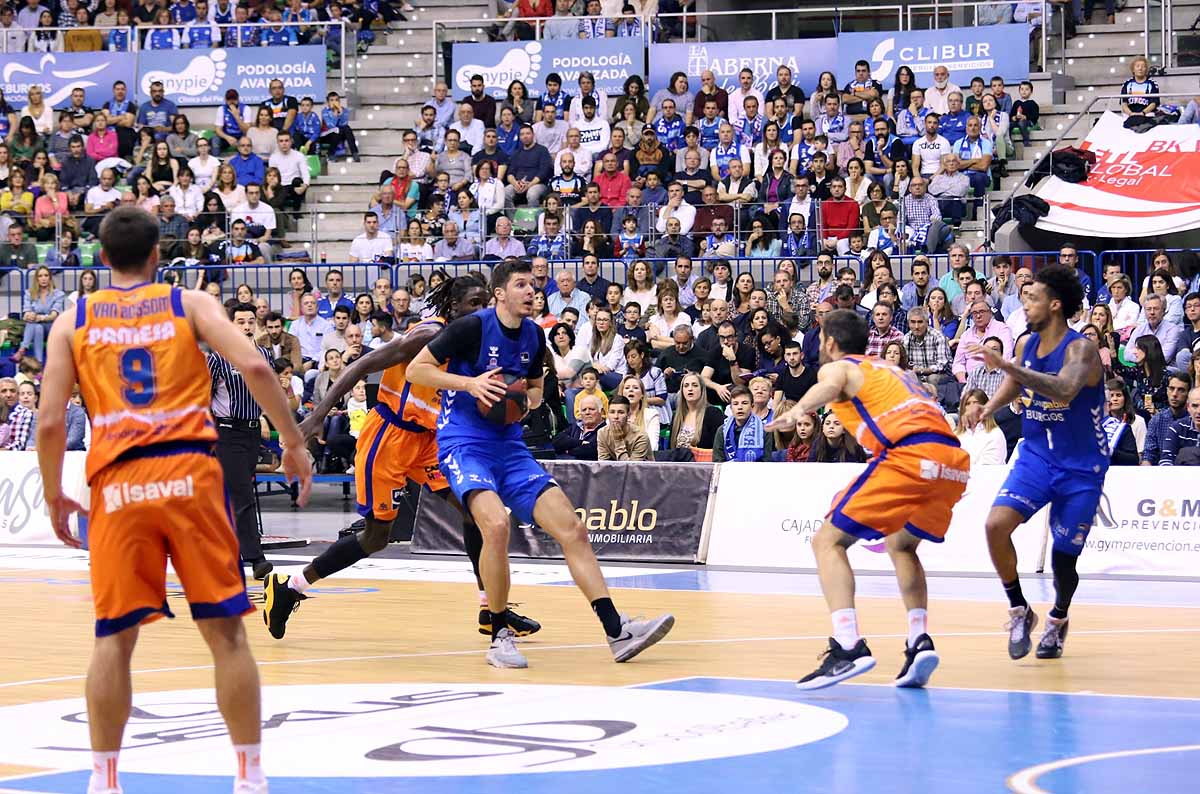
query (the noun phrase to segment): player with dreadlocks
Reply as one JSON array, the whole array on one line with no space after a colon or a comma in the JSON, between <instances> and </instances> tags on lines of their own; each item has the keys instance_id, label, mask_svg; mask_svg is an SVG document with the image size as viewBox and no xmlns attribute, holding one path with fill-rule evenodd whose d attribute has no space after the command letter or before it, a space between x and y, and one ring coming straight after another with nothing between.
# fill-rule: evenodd
<instances>
[{"instance_id":1,"label":"player with dreadlocks","mask_svg":"<svg viewBox=\"0 0 1200 794\"><path fill-rule=\"evenodd\" d=\"M383 372L377 404L373 407L357 440L354 470L358 510L365 518L364 530L341 538L295 575L272 574L265 583L263 617L273 638L283 638L287 621L310 586L385 548L391 533L400 491L409 479L455 504L463 512L464 544L473 566L480 591L479 560L484 541L479 529L455 498L439 468L435 430L440 401L438 390L413 384L406 380L407 365L449 322L484 308L487 300L486 285L480 277L471 274L443 281L430 292L424 318L406 333L349 364L299 428L307 440L319 434L326 416L356 383L372 373ZM519 637L538 632L540 623L507 609L505 616L508 626ZM492 614L484 607L479 615L479 632L491 636Z\"/></svg>"}]
</instances>

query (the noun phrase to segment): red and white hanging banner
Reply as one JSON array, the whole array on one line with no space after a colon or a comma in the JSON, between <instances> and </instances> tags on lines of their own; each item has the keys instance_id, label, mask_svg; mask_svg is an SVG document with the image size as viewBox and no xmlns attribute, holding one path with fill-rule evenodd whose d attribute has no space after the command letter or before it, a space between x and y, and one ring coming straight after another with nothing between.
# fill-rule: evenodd
<instances>
[{"instance_id":1,"label":"red and white hanging banner","mask_svg":"<svg viewBox=\"0 0 1200 794\"><path fill-rule=\"evenodd\" d=\"M1141 134L1124 128L1124 118L1120 113L1109 112L1102 115L1080 146L1095 153L1098 160L1083 183L1068 183L1054 176L1046 178L1034 192L1050 205L1050 212L1036 223L1037 228L1070 235L1104 237L1145 237L1186 231L1200 227L1200 125L1161 125Z\"/></svg>"}]
</instances>

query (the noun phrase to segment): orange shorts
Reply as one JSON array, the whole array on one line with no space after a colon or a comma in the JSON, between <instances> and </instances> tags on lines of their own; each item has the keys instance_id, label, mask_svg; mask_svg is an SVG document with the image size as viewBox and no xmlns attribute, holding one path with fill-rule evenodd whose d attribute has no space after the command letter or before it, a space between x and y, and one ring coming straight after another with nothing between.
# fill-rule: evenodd
<instances>
[{"instance_id":1,"label":"orange shorts","mask_svg":"<svg viewBox=\"0 0 1200 794\"><path fill-rule=\"evenodd\" d=\"M166 601L166 571L168 556L184 588L193 619L239 616L252 611L239 559L239 549L225 497L223 473L215 456L199 450L204 446L179 445L170 453L117 462L100 471L90 483L91 501L88 530L92 589L96 615L95 636L106 636L163 617L174 617Z\"/></svg>"},{"instance_id":2,"label":"orange shorts","mask_svg":"<svg viewBox=\"0 0 1200 794\"><path fill-rule=\"evenodd\" d=\"M414 432L400 428L383 419L377 411L371 411L357 439L354 467L358 513L364 516L370 515L381 521L392 521L396 516L401 491L409 480L428 487L435 492L449 487L438 466L438 450L435 431Z\"/></svg>"},{"instance_id":3,"label":"orange shorts","mask_svg":"<svg viewBox=\"0 0 1200 794\"><path fill-rule=\"evenodd\" d=\"M870 462L865 470L845 489L836 496L827 518L837 528L858 538L873 540L905 530L916 537L942 543L949 525L953 508L966 489L970 466L969 456L947 437L947 442L922 442L906 444L902 441Z\"/></svg>"}]
</instances>

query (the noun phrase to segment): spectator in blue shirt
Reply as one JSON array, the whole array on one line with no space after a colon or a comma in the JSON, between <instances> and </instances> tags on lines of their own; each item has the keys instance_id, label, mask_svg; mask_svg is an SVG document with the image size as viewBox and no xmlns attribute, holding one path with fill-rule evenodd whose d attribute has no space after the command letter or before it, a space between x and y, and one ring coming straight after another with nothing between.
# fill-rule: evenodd
<instances>
[{"instance_id":1,"label":"spectator in blue shirt","mask_svg":"<svg viewBox=\"0 0 1200 794\"><path fill-rule=\"evenodd\" d=\"M497 137L497 146L506 156L511 157L520 145L519 133L521 128L517 123L513 109L509 107L502 107L499 111L500 121L495 130Z\"/></svg>"},{"instance_id":2,"label":"spectator in blue shirt","mask_svg":"<svg viewBox=\"0 0 1200 794\"><path fill-rule=\"evenodd\" d=\"M662 115L655 120L652 126L662 146L672 153L685 144L684 131L686 127L684 118L677 114L675 100L665 98L662 102Z\"/></svg>"},{"instance_id":3,"label":"spectator in blue shirt","mask_svg":"<svg viewBox=\"0 0 1200 794\"><path fill-rule=\"evenodd\" d=\"M1187 416L1187 396L1192 384L1189 376L1183 373L1172 373L1169 377L1166 390L1167 400L1167 409L1158 411L1151 419L1148 425L1140 465L1158 465L1167 440L1168 433L1172 425Z\"/></svg>"},{"instance_id":4,"label":"spectator in blue shirt","mask_svg":"<svg viewBox=\"0 0 1200 794\"><path fill-rule=\"evenodd\" d=\"M1143 56L1136 56L1131 63L1131 71L1132 77L1123 84L1120 92L1123 98L1121 105L1123 113L1127 116L1139 115L1152 117L1158 108L1161 97L1157 96L1160 92L1159 87L1155 81L1149 78L1149 61Z\"/></svg>"},{"instance_id":5,"label":"spectator in blue shirt","mask_svg":"<svg viewBox=\"0 0 1200 794\"><path fill-rule=\"evenodd\" d=\"M940 116L939 123L939 132L952 146L967 135L966 127L968 119L973 116L963 108L963 95L959 92L952 92L947 99L948 112Z\"/></svg>"},{"instance_id":6,"label":"spectator in blue shirt","mask_svg":"<svg viewBox=\"0 0 1200 794\"><path fill-rule=\"evenodd\" d=\"M1185 465L1196 465L1200 458L1194 450L1200 446L1200 388L1193 388L1188 394L1186 407L1187 415L1172 424L1166 433L1162 453L1158 465L1162 466ZM1183 453L1188 450L1192 450L1185 459Z\"/></svg>"},{"instance_id":7,"label":"spectator in blue shirt","mask_svg":"<svg viewBox=\"0 0 1200 794\"><path fill-rule=\"evenodd\" d=\"M190 49L207 49L220 46L222 40L220 29L208 18L208 0L196 0L195 7L196 18L185 24L181 36L183 46Z\"/></svg>"},{"instance_id":8,"label":"spectator in blue shirt","mask_svg":"<svg viewBox=\"0 0 1200 794\"><path fill-rule=\"evenodd\" d=\"M242 136L238 142L238 153L226 161L234 170L237 178L237 183L242 186L253 183L262 184L265 174L265 165L262 159L253 153L251 141L248 137Z\"/></svg>"},{"instance_id":9,"label":"spectator in blue shirt","mask_svg":"<svg viewBox=\"0 0 1200 794\"><path fill-rule=\"evenodd\" d=\"M170 8L170 16L172 21L176 24L182 25L194 21L198 18L198 6L193 4L187 0L177 0Z\"/></svg>"},{"instance_id":10,"label":"spectator in blue shirt","mask_svg":"<svg viewBox=\"0 0 1200 794\"><path fill-rule=\"evenodd\" d=\"M335 310L339 307L344 307L353 313L354 307L353 301L343 293L343 273L336 268L328 272L325 279L326 289L324 295L318 302L317 314L326 319L332 319Z\"/></svg>"},{"instance_id":11,"label":"spectator in blue shirt","mask_svg":"<svg viewBox=\"0 0 1200 794\"><path fill-rule=\"evenodd\" d=\"M151 29L147 35L145 42L145 49L156 50L180 49L180 39L178 29L172 27L173 21L170 10L162 8L156 13L155 22L155 28Z\"/></svg>"},{"instance_id":12,"label":"spectator in blue shirt","mask_svg":"<svg viewBox=\"0 0 1200 794\"><path fill-rule=\"evenodd\" d=\"M110 30L106 38L106 49L115 52L130 52L131 23L128 11L121 9L117 9L117 26Z\"/></svg>"},{"instance_id":13,"label":"spectator in blue shirt","mask_svg":"<svg viewBox=\"0 0 1200 794\"><path fill-rule=\"evenodd\" d=\"M139 127L149 127L153 129L156 140L164 140L172 130L173 119L178 112L177 108L172 101L165 99L165 90L162 81L154 81L150 86L150 101L140 105L136 121Z\"/></svg>"},{"instance_id":14,"label":"spectator in blue shirt","mask_svg":"<svg viewBox=\"0 0 1200 794\"><path fill-rule=\"evenodd\" d=\"M272 9L267 12L266 16L269 21L269 25L263 27L260 34L260 46L294 46L299 43L296 28L292 26L283 24L282 16L278 9Z\"/></svg>"},{"instance_id":15,"label":"spectator in blue shirt","mask_svg":"<svg viewBox=\"0 0 1200 794\"><path fill-rule=\"evenodd\" d=\"M544 218L544 234L532 238L526 250L530 256L541 256L551 261L566 261L570 255L570 246L568 235L560 233L561 220L558 215L547 213Z\"/></svg>"},{"instance_id":16,"label":"spectator in blue shirt","mask_svg":"<svg viewBox=\"0 0 1200 794\"><path fill-rule=\"evenodd\" d=\"M300 44L321 44L324 38L324 28L313 27L312 23L319 21L317 14L311 9L304 7L303 0L290 0L289 6L282 13L282 20L294 29Z\"/></svg>"},{"instance_id":17,"label":"spectator in blue shirt","mask_svg":"<svg viewBox=\"0 0 1200 794\"><path fill-rule=\"evenodd\" d=\"M245 5L238 4L234 12L234 22L239 26L235 28L236 34L230 33L230 46L245 47L255 47L259 45L260 25L249 22L247 9Z\"/></svg>"},{"instance_id":18,"label":"spectator in blue shirt","mask_svg":"<svg viewBox=\"0 0 1200 794\"><path fill-rule=\"evenodd\" d=\"M311 154L321 137L322 125L322 116L314 110L314 103L312 97L305 97L300 100L298 113L291 132L293 136L295 148L305 154Z\"/></svg>"},{"instance_id":19,"label":"spectator in blue shirt","mask_svg":"<svg viewBox=\"0 0 1200 794\"><path fill-rule=\"evenodd\" d=\"M343 146L349 151L349 156L356 163L361 161L354 133L349 124L349 111L343 104L339 94L335 91L330 91L327 95L326 103L321 112L321 118L324 130L321 136L321 143L327 146L330 158L339 146Z\"/></svg>"}]
</instances>

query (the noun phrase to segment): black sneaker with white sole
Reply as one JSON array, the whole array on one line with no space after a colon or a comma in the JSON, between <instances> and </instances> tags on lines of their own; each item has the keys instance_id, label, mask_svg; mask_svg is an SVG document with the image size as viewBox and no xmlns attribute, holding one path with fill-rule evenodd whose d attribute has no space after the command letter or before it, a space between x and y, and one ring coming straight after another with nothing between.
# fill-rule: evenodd
<instances>
[{"instance_id":1,"label":"black sneaker with white sole","mask_svg":"<svg viewBox=\"0 0 1200 794\"><path fill-rule=\"evenodd\" d=\"M871 670L876 664L864 639L860 639L852 649L846 650L833 638L829 638L829 647L824 653L822 662L818 669L797 681L796 688L803 690L813 690L828 687Z\"/></svg>"},{"instance_id":2,"label":"black sneaker with white sole","mask_svg":"<svg viewBox=\"0 0 1200 794\"><path fill-rule=\"evenodd\" d=\"M1031 633L1038 623L1038 617L1029 606L1009 608L1010 621L1004 626L1009 632L1008 651L1011 659L1016 660L1023 658L1028 654L1032 646Z\"/></svg>"},{"instance_id":3,"label":"black sneaker with white sole","mask_svg":"<svg viewBox=\"0 0 1200 794\"><path fill-rule=\"evenodd\" d=\"M1042 634L1036 650L1036 657L1040 659L1056 659L1062 657L1064 644L1068 629L1068 620L1048 617Z\"/></svg>"},{"instance_id":4,"label":"black sneaker with white sole","mask_svg":"<svg viewBox=\"0 0 1200 794\"><path fill-rule=\"evenodd\" d=\"M940 659L928 634L922 634L914 644L905 646L905 662L899 674L894 682L894 686L904 688L919 688L925 686L939 663Z\"/></svg>"}]
</instances>

